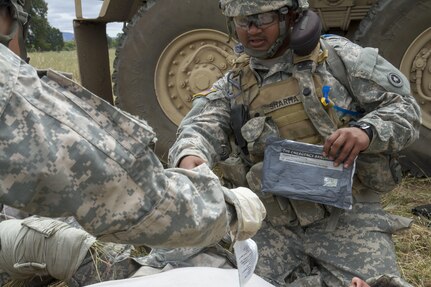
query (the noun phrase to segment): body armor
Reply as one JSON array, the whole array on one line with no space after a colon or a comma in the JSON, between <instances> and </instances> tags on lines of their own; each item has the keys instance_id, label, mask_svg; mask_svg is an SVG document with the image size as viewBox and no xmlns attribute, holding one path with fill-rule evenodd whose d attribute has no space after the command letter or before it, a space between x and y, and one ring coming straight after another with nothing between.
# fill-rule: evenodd
<instances>
[{"instance_id":1,"label":"body armor","mask_svg":"<svg viewBox=\"0 0 431 287\"><path fill-rule=\"evenodd\" d=\"M246 57L239 57L237 67L227 79L232 82L230 95L233 106L242 105L248 107L251 119L242 125L241 133L247 143L248 154L241 156L250 168L246 176L249 187L260 195L267 206L268 214L267 218L274 224L297 224L297 218L300 225L304 226L335 212L330 207L305 201L297 201L270 195L263 195L260 191L260 183L263 155L266 139L273 136L314 144L322 144L324 139L337 129L346 126L352 118L348 115L341 116L331 107L322 105L322 80L319 75L315 73L316 67L328 58L327 64L339 59L334 50L330 57L326 48L321 49L319 43L310 54L305 56L299 56L295 55L293 60L294 66L292 77L280 82L259 87L254 73L248 65L249 61ZM357 202L379 202L379 193L391 191L396 185L400 177L399 166L396 160L392 155L363 153L358 157L353 196ZM369 170L380 170L379 176L372 175ZM344 86L349 85L337 77L335 78ZM356 106L354 95L351 95Z\"/></svg>"},{"instance_id":2,"label":"body armor","mask_svg":"<svg viewBox=\"0 0 431 287\"><path fill-rule=\"evenodd\" d=\"M240 59L238 65L240 69L234 72L233 80L242 84L232 91L232 95L239 95L232 100L232 106L244 105L248 107L251 119L241 127L241 132L248 144L249 161L252 165L246 176L249 187L259 194L267 209L268 213L267 217L273 225L307 225L324 218L329 214L328 209L323 205L305 201L293 200L271 195L265 195L260 192L260 183L263 155L266 139L272 136L314 144L322 144L323 138L307 114L304 108L304 97L301 85L303 81L291 76L286 80L259 87L255 76L248 65L241 63L244 59ZM310 55L295 58L296 64L307 62L317 63L320 56L320 61L324 60L320 52L319 44ZM308 72L315 86L319 87L323 86L318 79ZM322 93L314 94L309 97L315 97L318 102ZM314 91L320 91L317 87ZM334 123L334 129L338 126Z\"/></svg>"}]
</instances>

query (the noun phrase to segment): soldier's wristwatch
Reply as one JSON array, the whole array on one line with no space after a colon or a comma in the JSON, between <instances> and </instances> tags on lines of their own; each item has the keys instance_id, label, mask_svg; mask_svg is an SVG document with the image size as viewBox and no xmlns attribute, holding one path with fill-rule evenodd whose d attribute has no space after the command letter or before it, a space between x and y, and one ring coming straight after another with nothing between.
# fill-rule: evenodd
<instances>
[{"instance_id":1,"label":"soldier's wristwatch","mask_svg":"<svg viewBox=\"0 0 431 287\"><path fill-rule=\"evenodd\" d=\"M366 133L369 138L370 142L372 141L373 135L373 131L371 127L368 123L362 122L351 121L348 125L350 127L354 127L358 128L362 130Z\"/></svg>"}]
</instances>

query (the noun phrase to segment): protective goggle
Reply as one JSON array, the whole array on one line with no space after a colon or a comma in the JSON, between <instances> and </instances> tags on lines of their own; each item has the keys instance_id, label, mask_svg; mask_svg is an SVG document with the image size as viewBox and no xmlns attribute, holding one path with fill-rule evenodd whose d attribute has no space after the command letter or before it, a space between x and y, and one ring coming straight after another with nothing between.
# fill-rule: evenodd
<instances>
[{"instance_id":1,"label":"protective goggle","mask_svg":"<svg viewBox=\"0 0 431 287\"><path fill-rule=\"evenodd\" d=\"M265 29L274 24L278 21L279 17L279 16L278 12L270 11L272 12L268 12L246 16L241 16L233 17L233 21L236 27L246 30L250 28L251 24L258 28L261 29Z\"/></svg>"}]
</instances>

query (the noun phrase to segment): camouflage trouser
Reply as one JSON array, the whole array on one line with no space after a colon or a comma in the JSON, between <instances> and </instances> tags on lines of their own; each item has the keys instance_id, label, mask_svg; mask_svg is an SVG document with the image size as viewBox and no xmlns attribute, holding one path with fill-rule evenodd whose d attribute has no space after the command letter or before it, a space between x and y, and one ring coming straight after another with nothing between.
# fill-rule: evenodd
<instances>
[{"instance_id":1,"label":"camouflage trouser","mask_svg":"<svg viewBox=\"0 0 431 287\"><path fill-rule=\"evenodd\" d=\"M34 287L44 287L48 286L57 282L57 280L51 277L47 276L42 277L38 276L34 277L32 280L28 281L15 281L11 282L11 280L10 276L6 273L0 273L0 286L13 286Z\"/></svg>"},{"instance_id":2,"label":"camouflage trouser","mask_svg":"<svg viewBox=\"0 0 431 287\"><path fill-rule=\"evenodd\" d=\"M391 238L392 232L408 227L411 221L404 218L385 213L379 203L355 203L351 211L343 212L340 216L335 228L327 228L331 219L326 218L304 227L273 226L267 220L253 238L258 245L259 251L259 260L255 273L276 286L305 287L332 286L336 287L349 286L353 277L358 277L364 280L384 274L391 274L399 277L393 243ZM144 266L136 273L142 276L172 268L198 266L229 268L228 264L221 267L220 262L230 262L232 258L229 252L218 249L179 248L175 249L154 249L149 256L139 259L139 263ZM152 267L156 267L160 271L155 271Z\"/></svg>"},{"instance_id":3,"label":"camouflage trouser","mask_svg":"<svg viewBox=\"0 0 431 287\"><path fill-rule=\"evenodd\" d=\"M111 280L116 280L128 278L139 269L140 265L134 261L127 249L127 246L117 245L111 244L108 248L104 248L109 253L100 253L96 255L92 247L91 250L71 279L66 282L69 287L79 287L106 281Z\"/></svg>"},{"instance_id":4,"label":"camouflage trouser","mask_svg":"<svg viewBox=\"0 0 431 287\"><path fill-rule=\"evenodd\" d=\"M404 222L398 217L386 214L378 203L356 203L351 211L347 211L341 214L335 229L330 231L327 227L328 218L316 222L306 227L300 227L272 226L269 222L265 223L254 238L259 248L259 259L256 273L273 284L279 286L348 286L354 276L364 279L383 274L391 274L398 275L396 259L391 234L396 230L407 227L409 222Z\"/></svg>"},{"instance_id":5,"label":"camouflage trouser","mask_svg":"<svg viewBox=\"0 0 431 287\"><path fill-rule=\"evenodd\" d=\"M185 267L209 267L227 269L234 268L234 258L233 254L218 244L205 248L187 248L165 249L158 248L152 250L148 256L135 259L142 267L136 272L135 276L145 276L161 272L167 271L171 269Z\"/></svg>"}]
</instances>

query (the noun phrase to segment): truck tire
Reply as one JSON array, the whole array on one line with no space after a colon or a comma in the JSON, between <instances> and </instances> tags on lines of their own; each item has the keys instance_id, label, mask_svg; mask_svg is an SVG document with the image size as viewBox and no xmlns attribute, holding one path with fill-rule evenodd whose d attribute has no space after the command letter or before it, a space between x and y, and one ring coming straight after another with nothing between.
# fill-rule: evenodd
<instances>
[{"instance_id":1,"label":"truck tire","mask_svg":"<svg viewBox=\"0 0 431 287\"><path fill-rule=\"evenodd\" d=\"M155 130L158 140L155 146L155 152L163 162L166 162L169 148L174 142L177 127L184 115L190 110L192 95L206 89L210 88L211 84L225 73L229 67L223 60L221 54L232 54L232 43L227 41L226 26L225 18L218 11L218 2L213 0L189 0L185 1L171 0L148 0L139 10L126 27L117 49L113 75L115 102L121 108L146 120ZM202 51L203 46L211 46L210 52Z\"/></svg>"},{"instance_id":2,"label":"truck tire","mask_svg":"<svg viewBox=\"0 0 431 287\"><path fill-rule=\"evenodd\" d=\"M370 10L367 16L361 22L359 27L354 36L354 41L363 46L377 47L381 55L397 67L409 78L413 94L421 107L423 124L419 140L403 151L400 159L404 170L416 176L431 176L431 151L428 147L431 143L431 16L431 1L427 0L378 0Z\"/></svg>"}]
</instances>

